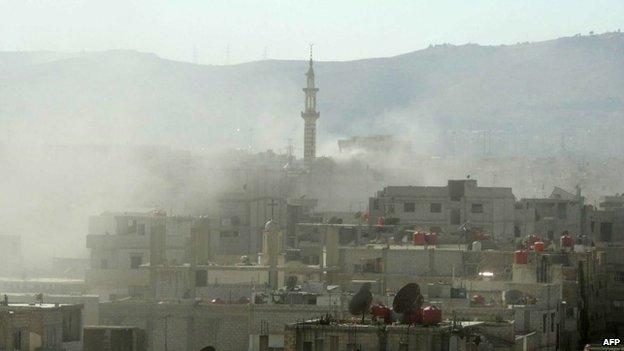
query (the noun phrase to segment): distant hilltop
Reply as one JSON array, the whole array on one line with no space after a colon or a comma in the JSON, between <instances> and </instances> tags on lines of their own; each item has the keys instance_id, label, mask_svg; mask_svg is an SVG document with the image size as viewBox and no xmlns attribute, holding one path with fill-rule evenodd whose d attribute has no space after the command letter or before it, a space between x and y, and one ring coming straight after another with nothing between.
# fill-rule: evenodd
<instances>
[{"instance_id":1,"label":"distant hilltop","mask_svg":"<svg viewBox=\"0 0 624 351\"><path fill-rule=\"evenodd\" d=\"M596 35L574 36L541 42L494 46L466 45L439 45L393 57L337 62L319 62L315 64L318 88L318 109L324 117L318 124L319 144L333 145L340 136L390 134L425 143L436 153L459 152L464 144L479 143L480 134L491 152L526 154L561 152L611 155L624 146L621 136L624 116L624 35L619 32ZM0 120L6 128L0 134L0 140L26 139L52 143L79 142L153 143L204 147L214 145L268 147L281 147L286 138L300 139L302 124L299 114L302 104L306 61L267 60L227 66L199 65L162 59L152 54L129 51L106 51L81 53L30 52L0 52Z\"/></svg>"}]
</instances>

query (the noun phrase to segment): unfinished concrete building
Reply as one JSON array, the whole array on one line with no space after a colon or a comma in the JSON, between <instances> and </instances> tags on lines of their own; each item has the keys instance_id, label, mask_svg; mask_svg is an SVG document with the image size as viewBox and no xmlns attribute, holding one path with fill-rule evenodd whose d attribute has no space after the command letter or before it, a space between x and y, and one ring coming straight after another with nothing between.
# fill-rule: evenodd
<instances>
[{"instance_id":1,"label":"unfinished concrete building","mask_svg":"<svg viewBox=\"0 0 624 351\"><path fill-rule=\"evenodd\" d=\"M581 191L578 187L576 194L568 192L556 186L548 198L523 198L519 202L525 209L533 211L535 215L534 222L534 231L539 234L544 238L551 240L557 240L562 233L566 231L574 235L580 234L582 226L582 211L584 203L584 199L581 195Z\"/></svg>"},{"instance_id":2,"label":"unfinished concrete building","mask_svg":"<svg viewBox=\"0 0 624 351\"><path fill-rule=\"evenodd\" d=\"M422 230L442 234L457 234L467 229L489 234L494 238L503 242L510 242L518 234L527 232L527 228L522 228L526 225L518 220L524 217L517 214L523 209L516 209L516 201L511 188L495 187L479 187L474 179L449 180L447 186L389 186L378 192L369 202L369 224L376 224L381 216L387 224L398 223L405 225L411 225Z\"/></svg>"},{"instance_id":3,"label":"unfinished concrete building","mask_svg":"<svg viewBox=\"0 0 624 351\"><path fill-rule=\"evenodd\" d=\"M0 349L5 350L82 350L83 346L82 329L83 327L81 305L64 305L40 303L22 304L7 303L6 299L0 306Z\"/></svg>"}]
</instances>

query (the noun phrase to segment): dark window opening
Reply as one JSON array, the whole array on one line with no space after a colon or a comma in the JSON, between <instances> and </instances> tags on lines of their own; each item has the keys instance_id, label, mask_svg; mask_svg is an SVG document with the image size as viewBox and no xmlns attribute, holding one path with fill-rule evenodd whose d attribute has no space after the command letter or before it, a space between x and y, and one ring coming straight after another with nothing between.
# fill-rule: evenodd
<instances>
[{"instance_id":1,"label":"dark window opening","mask_svg":"<svg viewBox=\"0 0 624 351\"><path fill-rule=\"evenodd\" d=\"M142 263L142 256L131 256L130 259L130 268L133 269L139 269L139 268Z\"/></svg>"},{"instance_id":2,"label":"dark window opening","mask_svg":"<svg viewBox=\"0 0 624 351\"><path fill-rule=\"evenodd\" d=\"M604 222L600 223L600 240L604 242L610 242L612 239L612 233L613 227L612 223L608 222Z\"/></svg>"},{"instance_id":3,"label":"dark window opening","mask_svg":"<svg viewBox=\"0 0 624 351\"><path fill-rule=\"evenodd\" d=\"M430 212L433 213L441 213L442 211L442 205L439 203L431 203L430 206Z\"/></svg>"},{"instance_id":4,"label":"dark window opening","mask_svg":"<svg viewBox=\"0 0 624 351\"><path fill-rule=\"evenodd\" d=\"M413 202L405 202L404 205L404 212L415 212L415 203Z\"/></svg>"},{"instance_id":5,"label":"dark window opening","mask_svg":"<svg viewBox=\"0 0 624 351\"><path fill-rule=\"evenodd\" d=\"M13 334L13 349L17 351L21 350L22 348L22 332L20 331L15 331Z\"/></svg>"},{"instance_id":6,"label":"dark window opening","mask_svg":"<svg viewBox=\"0 0 624 351\"><path fill-rule=\"evenodd\" d=\"M313 343L308 341L304 342L303 343L303 351L312 351L313 349Z\"/></svg>"},{"instance_id":7,"label":"dark window opening","mask_svg":"<svg viewBox=\"0 0 624 351\"><path fill-rule=\"evenodd\" d=\"M207 285L207 271L205 270L196 270L195 273L195 286L198 287L206 287Z\"/></svg>"},{"instance_id":8,"label":"dark window opening","mask_svg":"<svg viewBox=\"0 0 624 351\"><path fill-rule=\"evenodd\" d=\"M474 213L482 213L484 212L484 208L483 204L472 204L471 207L471 212Z\"/></svg>"},{"instance_id":9,"label":"dark window opening","mask_svg":"<svg viewBox=\"0 0 624 351\"><path fill-rule=\"evenodd\" d=\"M567 204L565 203L559 203L558 205L557 203L557 208L558 218L561 219L566 219L567 217Z\"/></svg>"},{"instance_id":10,"label":"dark window opening","mask_svg":"<svg viewBox=\"0 0 624 351\"><path fill-rule=\"evenodd\" d=\"M451 209L450 216L450 221L452 225L460 225L461 223L461 217L460 210L458 209Z\"/></svg>"},{"instance_id":11,"label":"dark window opening","mask_svg":"<svg viewBox=\"0 0 624 351\"><path fill-rule=\"evenodd\" d=\"M373 199L372 204L372 206L374 210L378 210L379 208L379 199Z\"/></svg>"},{"instance_id":12,"label":"dark window opening","mask_svg":"<svg viewBox=\"0 0 624 351\"><path fill-rule=\"evenodd\" d=\"M239 231L237 230L224 230L220 231L220 236L221 238L238 237L239 235Z\"/></svg>"}]
</instances>

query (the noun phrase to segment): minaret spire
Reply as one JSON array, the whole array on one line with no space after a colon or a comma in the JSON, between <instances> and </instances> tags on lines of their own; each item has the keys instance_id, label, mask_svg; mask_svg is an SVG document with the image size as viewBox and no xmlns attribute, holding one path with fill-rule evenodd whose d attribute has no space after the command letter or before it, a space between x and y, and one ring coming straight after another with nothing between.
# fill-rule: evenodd
<instances>
[{"instance_id":1,"label":"minaret spire","mask_svg":"<svg viewBox=\"0 0 624 351\"><path fill-rule=\"evenodd\" d=\"M316 109L316 94L319 90L315 86L315 77L313 67L313 44L310 44L310 51L309 68L306 74L307 80L306 86L303 90L305 94L305 109L300 113L304 121L304 164L309 165L316 157L316 121L319 117L319 113Z\"/></svg>"}]
</instances>

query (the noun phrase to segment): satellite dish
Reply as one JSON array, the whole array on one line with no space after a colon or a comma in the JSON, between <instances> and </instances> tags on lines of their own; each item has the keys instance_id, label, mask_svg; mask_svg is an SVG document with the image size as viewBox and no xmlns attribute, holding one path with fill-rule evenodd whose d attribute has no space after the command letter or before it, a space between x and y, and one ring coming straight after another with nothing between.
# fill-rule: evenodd
<instances>
[{"instance_id":1,"label":"satellite dish","mask_svg":"<svg viewBox=\"0 0 624 351\"><path fill-rule=\"evenodd\" d=\"M369 312L373 297L371 290L371 283L366 282L362 285L357 293L353 297L349 303L349 312L353 315L362 315L362 323L364 320L364 316Z\"/></svg>"},{"instance_id":2,"label":"satellite dish","mask_svg":"<svg viewBox=\"0 0 624 351\"><path fill-rule=\"evenodd\" d=\"M419 284L413 283L409 283L401 288L395 296L393 302L393 308L396 313L408 313L416 310L421 307L423 302L423 298L420 292Z\"/></svg>"},{"instance_id":3,"label":"satellite dish","mask_svg":"<svg viewBox=\"0 0 624 351\"><path fill-rule=\"evenodd\" d=\"M504 300L507 305L519 305L524 304L524 293L518 290L508 290L504 292Z\"/></svg>"}]
</instances>

